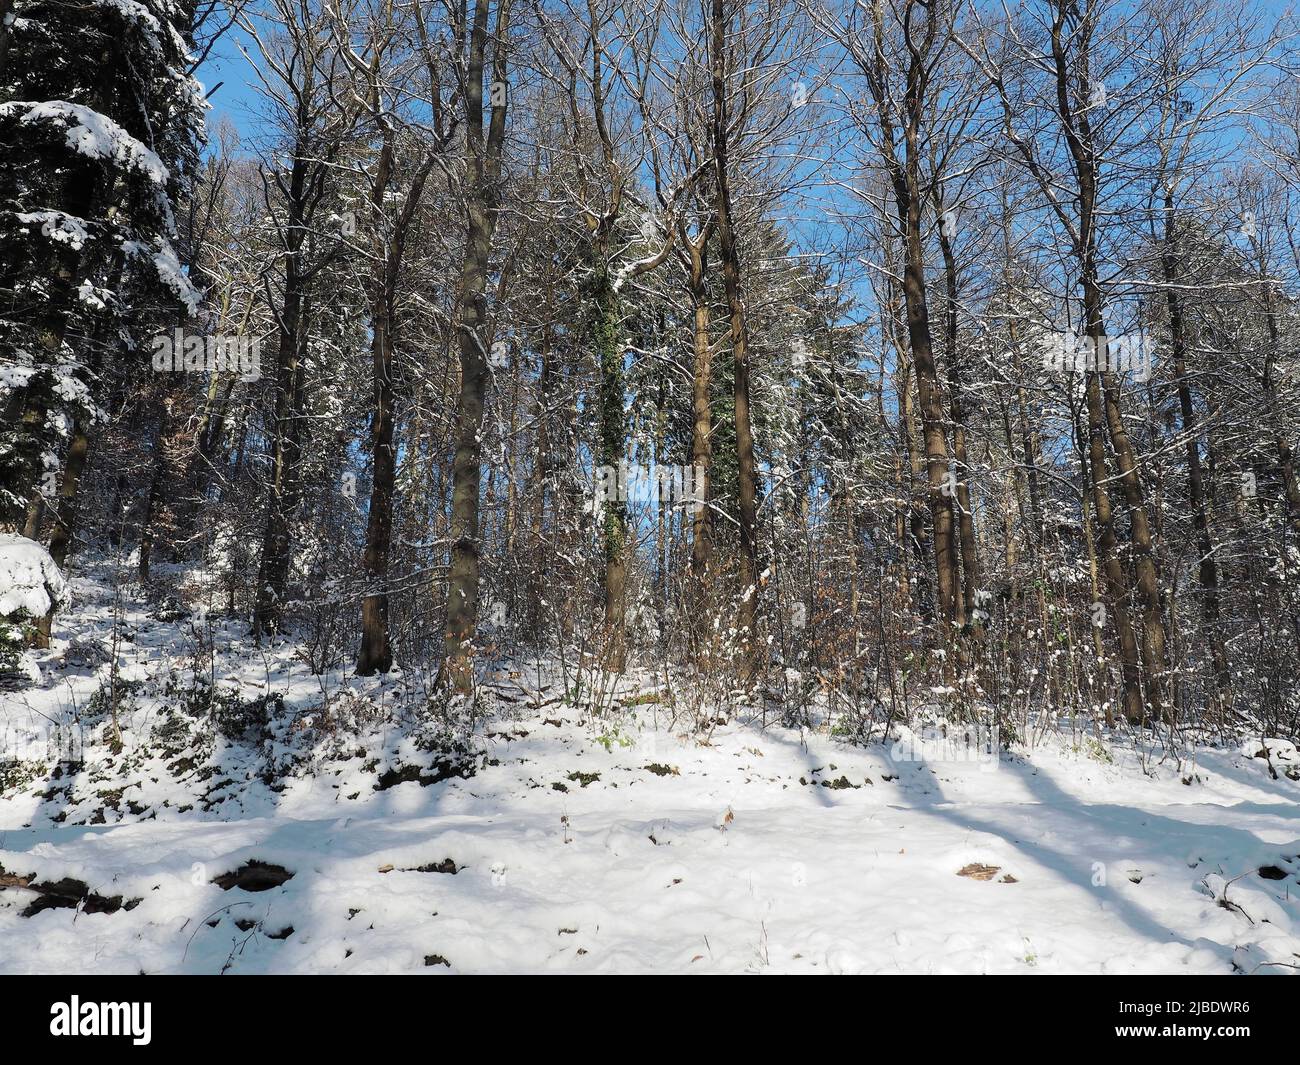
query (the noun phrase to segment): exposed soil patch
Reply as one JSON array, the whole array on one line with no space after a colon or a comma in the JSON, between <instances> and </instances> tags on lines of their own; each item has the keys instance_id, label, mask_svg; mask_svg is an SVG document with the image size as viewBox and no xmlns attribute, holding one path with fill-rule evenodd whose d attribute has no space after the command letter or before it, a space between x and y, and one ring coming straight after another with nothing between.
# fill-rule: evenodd
<instances>
[{"instance_id":1,"label":"exposed soil patch","mask_svg":"<svg viewBox=\"0 0 1300 1065\"><path fill-rule=\"evenodd\" d=\"M264 936L269 939L278 940L286 939L295 932L293 926L286 926L275 932L268 932L259 920L247 918L240 918L235 920L236 927L243 932L249 932L260 928Z\"/></svg>"},{"instance_id":2,"label":"exposed soil patch","mask_svg":"<svg viewBox=\"0 0 1300 1065\"><path fill-rule=\"evenodd\" d=\"M394 871L409 872L454 874L458 873L460 869L452 859L446 858L441 862L429 863L416 867L403 867L399 869L391 863L387 863L379 867L377 871L381 874L386 874Z\"/></svg>"},{"instance_id":3,"label":"exposed soil patch","mask_svg":"<svg viewBox=\"0 0 1300 1065\"><path fill-rule=\"evenodd\" d=\"M142 899L137 898L124 901L121 895L105 896L92 892L84 882L69 877L53 882L35 882L35 874L20 875L10 874L0 866L0 888L18 888L36 892L39 897L28 905L21 913L22 917L30 918L45 910L57 908L80 908L83 913L114 913L121 909L130 910L139 904Z\"/></svg>"},{"instance_id":4,"label":"exposed soil patch","mask_svg":"<svg viewBox=\"0 0 1300 1065\"><path fill-rule=\"evenodd\" d=\"M472 763L441 761L426 769L416 765L407 765L400 768L390 768L380 775L375 785L375 791L383 791L402 783L413 782L425 787L450 779L457 778L467 779L475 775L475 768Z\"/></svg>"},{"instance_id":5,"label":"exposed soil patch","mask_svg":"<svg viewBox=\"0 0 1300 1065\"><path fill-rule=\"evenodd\" d=\"M232 872L225 873L213 878L212 882L227 891L235 887L251 892L258 892L270 890L282 885L295 874L279 866L254 860L249 862Z\"/></svg>"},{"instance_id":6,"label":"exposed soil patch","mask_svg":"<svg viewBox=\"0 0 1300 1065\"><path fill-rule=\"evenodd\" d=\"M412 871L424 873L431 873L454 874L458 873L459 869L454 860L447 858L440 862L427 864L411 869L406 869L401 871Z\"/></svg>"}]
</instances>

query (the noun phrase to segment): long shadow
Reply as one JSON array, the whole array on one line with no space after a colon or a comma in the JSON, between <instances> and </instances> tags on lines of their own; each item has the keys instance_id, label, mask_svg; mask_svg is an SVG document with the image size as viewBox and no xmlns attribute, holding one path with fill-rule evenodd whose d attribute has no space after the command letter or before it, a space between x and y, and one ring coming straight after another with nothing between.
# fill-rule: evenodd
<instances>
[{"instance_id":1,"label":"long shadow","mask_svg":"<svg viewBox=\"0 0 1300 1065\"><path fill-rule=\"evenodd\" d=\"M1083 803L1064 792L1042 772L1025 771L1028 767L1011 763L1027 791L1045 808L1059 816L1093 824L1108 838L1133 837L1136 845L1145 839L1160 839L1159 850L1169 853L1172 839L1190 837L1188 850L1220 851L1256 850L1265 844L1250 832L1240 829L1182 821L1130 806ZM972 815L958 805L923 806L919 809L964 828L996 836L1032 859L1053 870L1094 898L1098 889L1092 885L1092 861L1101 860L1102 855L1080 858L1037 841L1017 839L1007 826ZM1107 912L1118 917L1135 932L1159 943L1177 942L1189 948L1206 948L1231 965L1233 947L1206 939L1190 940L1167 926L1133 900L1116 891L1106 894ZM1215 835L1223 838L1223 845L1200 842ZM1140 838L1134 831L1140 826L1143 830Z\"/></svg>"},{"instance_id":2,"label":"long shadow","mask_svg":"<svg viewBox=\"0 0 1300 1065\"><path fill-rule=\"evenodd\" d=\"M764 728L756 719L736 719L747 728L752 728L767 741L775 743L793 752L797 752L797 756L805 767L810 778L814 769L824 769L825 765L816 767L811 764L815 759L802 741L797 743L780 735L769 726ZM828 793L833 789L821 787L820 781L810 781L809 786L813 792L818 803L824 808L832 808L838 805Z\"/></svg>"},{"instance_id":3,"label":"long shadow","mask_svg":"<svg viewBox=\"0 0 1300 1065\"><path fill-rule=\"evenodd\" d=\"M34 828L47 821L53 826L63 826L73 807L78 785L87 778L84 744L86 732L98 722L87 723L62 707L56 720L31 710L33 715L46 719L46 724L54 726L58 731L46 731L44 737L44 751L30 753L26 759L19 755L20 761L42 761L49 765L49 771L43 776L32 780L19 789L29 791L40 787L40 800L32 810L29 823ZM23 733L33 742L39 742L39 726L22 727ZM10 723L17 718L19 711L15 708L6 708ZM0 751L0 760L18 752ZM4 734L8 734L12 725L6 725Z\"/></svg>"},{"instance_id":4,"label":"long shadow","mask_svg":"<svg viewBox=\"0 0 1300 1065\"><path fill-rule=\"evenodd\" d=\"M1291 781L1279 772L1279 780L1274 780L1266 776L1266 762L1261 759L1258 764L1264 771L1255 776L1233 763L1234 753L1229 751L1211 751L1201 753L1198 757L1197 764L1231 781L1266 793L1300 806L1300 785Z\"/></svg>"}]
</instances>

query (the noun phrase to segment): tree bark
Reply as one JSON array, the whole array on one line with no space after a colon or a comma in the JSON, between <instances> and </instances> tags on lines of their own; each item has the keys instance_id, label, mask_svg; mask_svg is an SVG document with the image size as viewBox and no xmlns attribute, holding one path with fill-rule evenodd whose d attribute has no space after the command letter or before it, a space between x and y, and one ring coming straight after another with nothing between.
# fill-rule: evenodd
<instances>
[{"instance_id":1,"label":"tree bark","mask_svg":"<svg viewBox=\"0 0 1300 1065\"><path fill-rule=\"evenodd\" d=\"M693 515L692 536L691 573L699 588L707 581L711 560L711 522L709 510L709 482L712 460L712 424L710 394L712 366L711 313L706 284L708 239L711 227L705 225L694 242L682 234L682 243L688 257L688 291L691 299L693 332L692 417L691 461L701 476L696 486L700 504Z\"/></svg>"},{"instance_id":2,"label":"tree bark","mask_svg":"<svg viewBox=\"0 0 1300 1065\"><path fill-rule=\"evenodd\" d=\"M727 88L727 35L730 21L724 13L724 0L711 0L711 56L713 97L712 138L716 184L715 214L718 228L719 249L728 308L734 368L734 408L738 474L738 501L741 551L739 575L740 595L736 618L738 672L743 682L752 682L758 667L756 624L759 570L757 540L757 482L749 405L750 396L747 322L742 293L742 268L736 241L730 183L730 109Z\"/></svg>"},{"instance_id":3,"label":"tree bark","mask_svg":"<svg viewBox=\"0 0 1300 1065\"><path fill-rule=\"evenodd\" d=\"M504 136L508 91L494 96L486 139L484 135L483 84L490 0L476 0L469 36L466 75L462 90L465 102L466 238L459 285L458 345L461 377L453 470L451 530L452 545L448 578L444 644L446 678L458 692L467 693L473 688L472 646L477 624L479 588L479 505L482 445L479 436L483 418L486 366L486 285L497 212L501 148ZM506 48L510 9L510 0L504 0L497 6L492 81L505 86L507 69Z\"/></svg>"},{"instance_id":4,"label":"tree bark","mask_svg":"<svg viewBox=\"0 0 1300 1065\"><path fill-rule=\"evenodd\" d=\"M1217 688L1221 698L1228 698L1231 681L1226 651L1220 630L1219 584L1217 564L1209 528L1200 451L1200 436L1186 363L1186 329L1178 287L1180 283L1180 263L1172 194L1165 191L1165 226L1162 258L1175 378L1180 409L1182 431L1186 436L1185 449L1188 472L1188 495L1199 554L1198 578L1202 591L1202 609L1210 645Z\"/></svg>"},{"instance_id":5,"label":"tree bark","mask_svg":"<svg viewBox=\"0 0 1300 1065\"><path fill-rule=\"evenodd\" d=\"M953 436L953 449L957 478L955 499L962 574L962 594L956 617L957 623L963 626L969 622L976 604L976 593L981 583L969 479L969 471L958 346L958 279L956 263L952 245L944 226L939 225L939 241L945 276L945 343ZM942 218L942 203L937 182L935 188L936 218Z\"/></svg>"},{"instance_id":6,"label":"tree bark","mask_svg":"<svg viewBox=\"0 0 1300 1065\"><path fill-rule=\"evenodd\" d=\"M1087 109L1076 111L1071 102L1069 68L1062 36L1065 5L1061 2L1050 32L1056 84L1056 107L1074 167L1078 188L1078 225L1074 253L1079 265L1086 336L1098 355L1096 368L1088 371L1086 387L1092 491L1099 534L1099 546L1120 644L1126 718L1135 724L1146 720L1148 706L1163 718L1166 702L1163 691L1166 680L1164 622L1150 529L1132 447L1123 421L1116 376L1102 368L1105 339L1103 300L1097 265L1096 217L1098 202L1097 170ZM1108 434L1119 472L1119 479L1129 513L1136 582L1142 617L1141 663L1147 685L1145 704L1138 662L1139 652L1126 607L1127 585L1116 547L1113 513L1106 485L1108 478L1104 438ZM1086 50L1077 73L1082 84L1090 84Z\"/></svg>"}]
</instances>

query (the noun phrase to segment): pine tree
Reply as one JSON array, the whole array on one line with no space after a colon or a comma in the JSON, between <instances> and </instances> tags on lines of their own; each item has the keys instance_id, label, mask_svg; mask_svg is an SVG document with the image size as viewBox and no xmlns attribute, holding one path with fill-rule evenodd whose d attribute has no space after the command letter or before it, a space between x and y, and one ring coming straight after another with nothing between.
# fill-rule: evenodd
<instances>
[{"instance_id":1,"label":"pine tree","mask_svg":"<svg viewBox=\"0 0 1300 1065\"><path fill-rule=\"evenodd\" d=\"M114 375L143 370L148 364L150 335L181 321L196 309L200 295L188 281L173 247L176 203L195 166L203 125L201 90L190 74L189 9L173 0L74 3L16 1L7 34L0 88L0 436L0 526L17 528L36 491L49 500L57 487L61 445L102 419L107 383Z\"/></svg>"}]
</instances>

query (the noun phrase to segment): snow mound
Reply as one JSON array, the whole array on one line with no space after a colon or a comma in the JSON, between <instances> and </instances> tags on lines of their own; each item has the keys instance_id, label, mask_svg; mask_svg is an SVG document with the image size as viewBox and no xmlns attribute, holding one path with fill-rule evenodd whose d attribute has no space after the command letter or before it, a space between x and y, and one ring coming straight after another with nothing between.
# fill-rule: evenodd
<instances>
[{"instance_id":1,"label":"snow mound","mask_svg":"<svg viewBox=\"0 0 1300 1065\"><path fill-rule=\"evenodd\" d=\"M19 534L0 534L0 618L22 610L29 617L35 618L65 607L69 600L67 583L48 552L38 543Z\"/></svg>"}]
</instances>

